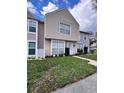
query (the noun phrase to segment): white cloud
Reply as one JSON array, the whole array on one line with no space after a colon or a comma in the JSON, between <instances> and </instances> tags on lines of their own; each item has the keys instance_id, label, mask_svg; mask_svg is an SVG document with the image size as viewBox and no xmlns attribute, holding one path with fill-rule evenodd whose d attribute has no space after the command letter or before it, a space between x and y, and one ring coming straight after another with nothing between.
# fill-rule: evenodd
<instances>
[{"instance_id":1,"label":"white cloud","mask_svg":"<svg viewBox=\"0 0 124 93\"><path fill-rule=\"evenodd\" d=\"M75 18L79 23L80 25L80 30L84 31L93 30L97 30L93 28L96 28L92 26L96 26L96 13L93 12L92 8L89 7L93 7L91 5L91 0L81 0L80 2L71 9L70 7L69 10Z\"/></svg>"},{"instance_id":2,"label":"white cloud","mask_svg":"<svg viewBox=\"0 0 124 93\"><path fill-rule=\"evenodd\" d=\"M34 14L38 13L37 12L36 7L29 1L28 0L27 5L28 10Z\"/></svg>"},{"instance_id":3,"label":"white cloud","mask_svg":"<svg viewBox=\"0 0 124 93\"><path fill-rule=\"evenodd\" d=\"M27 3L27 7L29 8L33 8L34 6L29 0Z\"/></svg>"},{"instance_id":4,"label":"white cloud","mask_svg":"<svg viewBox=\"0 0 124 93\"><path fill-rule=\"evenodd\" d=\"M43 11L40 12L44 15L47 13L57 10L58 8L56 5L50 2L49 1L48 5L43 7Z\"/></svg>"}]
</instances>

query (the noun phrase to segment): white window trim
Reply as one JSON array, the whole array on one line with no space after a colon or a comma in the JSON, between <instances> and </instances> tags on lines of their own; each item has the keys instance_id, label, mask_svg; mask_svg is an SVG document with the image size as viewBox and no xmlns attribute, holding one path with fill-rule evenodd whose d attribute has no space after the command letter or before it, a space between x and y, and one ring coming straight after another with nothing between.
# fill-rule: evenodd
<instances>
[{"instance_id":1,"label":"white window trim","mask_svg":"<svg viewBox=\"0 0 124 93\"><path fill-rule=\"evenodd\" d=\"M51 40L51 45L50 54L53 55L52 53L52 49L53 41L60 41L64 43L64 54L65 52L65 41L59 40Z\"/></svg>"},{"instance_id":2,"label":"white window trim","mask_svg":"<svg viewBox=\"0 0 124 93\"><path fill-rule=\"evenodd\" d=\"M67 23L67 26L68 24L70 27L70 34L65 34L60 32L60 23L66 24L66 23L67 22L61 22L60 20L59 25L59 31L58 32L63 35L70 36L71 36L71 28L71 24Z\"/></svg>"},{"instance_id":3,"label":"white window trim","mask_svg":"<svg viewBox=\"0 0 124 93\"><path fill-rule=\"evenodd\" d=\"M27 31L28 29L27 33L36 34L38 30L38 21L31 19L29 19L27 20L28 24L27 23L28 27L27 25L28 28ZM29 29L29 21L37 22L36 23L36 32L30 32Z\"/></svg>"},{"instance_id":4,"label":"white window trim","mask_svg":"<svg viewBox=\"0 0 124 93\"><path fill-rule=\"evenodd\" d=\"M27 40L27 43L32 42L36 42L36 50L35 48L36 52L35 55L28 55L28 51L27 52L27 56L29 57L33 57L31 56L35 57L33 56L37 57L38 51L37 47L38 45L38 21L31 19L27 19L27 23L29 20L37 22L36 23L36 32L29 32L29 23L26 25L28 25L28 29L27 33L32 34L34 34L36 38L36 40ZM28 50L28 46L27 49Z\"/></svg>"},{"instance_id":5,"label":"white window trim","mask_svg":"<svg viewBox=\"0 0 124 93\"><path fill-rule=\"evenodd\" d=\"M37 57L37 42L34 40L27 40L27 55L29 57ZM29 52L29 42L35 42L36 46L35 44L35 55L30 55L28 54Z\"/></svg>"}]
</instances>

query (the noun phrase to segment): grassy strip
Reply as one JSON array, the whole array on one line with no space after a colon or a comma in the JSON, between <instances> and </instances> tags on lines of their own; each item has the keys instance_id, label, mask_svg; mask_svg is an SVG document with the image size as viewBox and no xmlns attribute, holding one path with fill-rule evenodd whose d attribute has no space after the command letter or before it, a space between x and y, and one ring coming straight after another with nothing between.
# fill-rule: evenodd
<instances>
[{"instance_id":1,"label":"grassy strip","mask_svg":"<svg viewBox=\"0 0 124 93\"><path fill-rule=\"evenodd\" d=\"M97 54L95 53L93 54L88 54L80 55L80 57L88 58L89 59L96 60L97 62Z\"/></svg>"}]
</instances>

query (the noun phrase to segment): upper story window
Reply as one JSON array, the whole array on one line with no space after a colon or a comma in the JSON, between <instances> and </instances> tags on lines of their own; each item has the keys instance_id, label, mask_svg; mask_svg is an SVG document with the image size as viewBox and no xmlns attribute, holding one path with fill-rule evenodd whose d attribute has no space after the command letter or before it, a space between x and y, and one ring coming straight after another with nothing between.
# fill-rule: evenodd
<instances>
[{"instance_id":1,"label":"upper story window","mask_svg":"<svg viewBox=\"0 0 124 93\"><path fill-rule=\"evenodd\" d=\"M28 28L28 32L36 32L36 29L37 25L36 21L32 20L28 20L28 25L27 23Z\"/></svg>"},{"instance_id":2,"label":"upper story window","mask_svg":"<svg viewBox=\"0 0 124 93\"><path fill-rule=\"evenodd\" d=\"M61 33L65 34L70 35L70 25L62 23L60 23L60 29L59 27L60 33Z\"/></svg>"}]
</instances>

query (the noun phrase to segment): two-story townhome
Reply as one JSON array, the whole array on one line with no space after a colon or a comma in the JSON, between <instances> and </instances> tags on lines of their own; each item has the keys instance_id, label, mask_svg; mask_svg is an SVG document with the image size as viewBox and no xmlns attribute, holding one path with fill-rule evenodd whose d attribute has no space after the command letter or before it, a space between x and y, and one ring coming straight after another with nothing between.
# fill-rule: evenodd
<instances>
[{"instance_id":1,"label":"two-story townhome","mask_svg":"<svg viewBox=\"0 0 124 93\"><path fill-rule=\"evenodd\" d=\"M79 40L79 36L80 34L79 29L79 25L78 23L68 10L69 9L60 9L46 14L43 22L38 20L33 16L29 13L27 15L27 37L28 53L28 57L42 57L54 55L58 55L63 54L72 55L77 53L77 43Z\"/></svg>"},{"instance_id":2,"label":"two-story townhome","mask_svg":"<svg viewBox=\"0 0 124 93\"><path fill-rule=\"evenodd\" d=\"M27 12L27 56L30 57L44 57L45 56L44 51L44 22L41 21L35 18L31 13Z\"/></svg>"},{"instance_id":3,"label":"two-story townhome","mask_svg":"<svg viewBox=\"0 0 124 93\"><path fill-rule=\"evenodd\" d=\"M82 53L86 53L90 52L90 40L89 42L90 37L90 33L88 32L80 31L80 39L77 43L78 45L78 49L82 50L84 52Z\"/></svg>"},{"instance_id":4,"label":"two-story townhome","mask_svg":"<svg viewBox=\"0 0 124 93\"><path fill-rule=\"evenodd\" d=\"M79 41L79 25L77 21L75 19L67 9L60 9L62 10L57 10L53 12L46 14L44 22L45 39L45 54L46 56L53 55L66 54L64 53L71 55L76 54L77 52L77 41Z\"/></svg>"}]
</instances>

